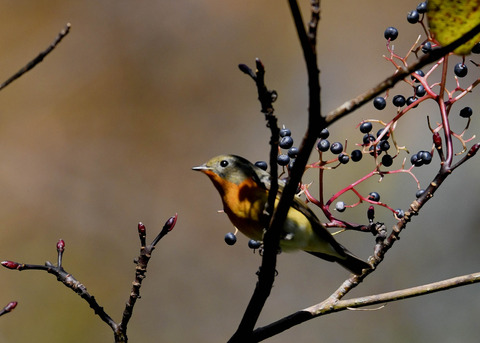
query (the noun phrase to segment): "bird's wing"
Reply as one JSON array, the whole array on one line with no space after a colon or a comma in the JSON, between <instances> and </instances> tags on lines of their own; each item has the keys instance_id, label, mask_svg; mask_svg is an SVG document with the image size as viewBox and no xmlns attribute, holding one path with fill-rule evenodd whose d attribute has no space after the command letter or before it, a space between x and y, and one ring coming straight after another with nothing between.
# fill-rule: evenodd
<instances>
[{"instance_id":1,"label":"bird's wing","mask_svg":"<svg viewBox=\"0 0 480 343\"><path fill-rule=\"evenodd\" d=\"M327 230L314 213L299 197L295 197L293 202L292 207L302 213L310 222L312 226L312 229L319 238L329 243L340 256L346 256L345 248L337 242L330 232Z\"/></svg>"},{"instance_id":2,"label":"bird's wing","mask_svg":"<svg viewBox=\"0 0 480 343\"><path fill-rule=\"evenodd\" d=\"M304 215L310 222L313 230L320 239L329 243L334 250L338 253L340 257L337 257L332 255L319 252L306 251L315 256L331 262L337 262L350 271L355 274L360 275L363 269L370 269L371 267L368 263L358 258L336 241L331 234L320 221L314 213L299 197L295 196L292 203L292 207ZM267 190L269 190L271 185L270 176L267 172L253 165L252 165L255 176L253 177L259 186L263 187ZM282 180L278 180L278 192L281 196L286 183Z\"/></svg>"},{"instance_id":3,"label":"bird's wing","mask_svg":"<svg viewBox=\"0 0 480 343\"><path fill-rule=\"evenodd\" d=\"M334 238L326 228L322 225L320 221L314 213L299 197L295 196L292 205L292 207L300 212L307 218L308 218L312 226L313 231L317 234L319 238L327 242L342 256L346 256L345 248L342 247ZM262 169L257 167L253 165L255 173L258 178L256 181L257 183L262 185L265 189L269 190L271 185L270 174ZM284 180L278 180L278 191L279 195L281 195L286 184Z\"/></svg>"}]
</instances>

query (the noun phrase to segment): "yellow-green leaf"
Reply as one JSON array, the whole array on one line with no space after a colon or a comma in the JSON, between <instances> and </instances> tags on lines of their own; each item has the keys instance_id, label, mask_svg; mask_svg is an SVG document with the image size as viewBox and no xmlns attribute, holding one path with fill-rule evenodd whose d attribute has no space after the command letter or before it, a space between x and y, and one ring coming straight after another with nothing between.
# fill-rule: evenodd
<instances>
[{"instance_id":1,"label":"yellow-green leaf","mask_svg":"<svg viewBox=\"0 0 480 343\"><path fill-rule=\"evenodd\" d=\"M438 42L444 47L459 38L464 34L480 23L480 0L428 0L427 15L430 31ZM471 40L457 48L454 52L460 55L466 55L470 53L474 44L480 41L480 33Z\"/></svg>"}]
</instances>

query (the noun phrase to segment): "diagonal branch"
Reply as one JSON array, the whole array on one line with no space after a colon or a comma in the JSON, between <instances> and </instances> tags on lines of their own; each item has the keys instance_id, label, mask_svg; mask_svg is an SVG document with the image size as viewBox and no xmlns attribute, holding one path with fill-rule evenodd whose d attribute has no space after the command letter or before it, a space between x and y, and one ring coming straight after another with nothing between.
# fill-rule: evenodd
<instances>
[{"instance_id":1,"label":"diagonal branch","mask_svg":"<svg viewBox=\"0 0 480 343\"><path fill-rule=\"evenodd\" d=\"M266 326L259 328L254 331L254 338L253 342L258 342L275 335L307 320L317 317L354 308L359 308L373 305L382 304L433 293L480 282L480 273L474 273L432 283L391 292L345 300L336 301L329 298L317 305L307 308Z\"/></svg>"},{"instance_id":2,"label":"diagonal branch","mask_svg":"<svg viewBox=\"0 0 480 343\"><path fill-rule=\"evenodd\" d=\"M62 40L70 31L71 26L69 22L65 27L57 36L53 42L49 45L47 49L39 53L39 55L32 60L26 65L22 68L16 73L1 84L0 85L0 90L1 90L20 77L27 72L32 69L38 64L43 61L43 60L49 53L53 51L56 47Z\"/></svg>"}]
</instances>

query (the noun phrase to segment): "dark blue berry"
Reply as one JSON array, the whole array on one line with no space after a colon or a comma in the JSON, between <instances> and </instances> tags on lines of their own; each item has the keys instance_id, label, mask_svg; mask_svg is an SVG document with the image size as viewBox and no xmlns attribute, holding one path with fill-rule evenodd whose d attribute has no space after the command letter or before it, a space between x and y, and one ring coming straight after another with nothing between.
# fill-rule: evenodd
<instances>
[{"instance_id":1,"label":"dark blue berry","mask_svg":"<svg viewBox=\"0 0 480 343\"><path fill-rule=\"evenodd\" d=\"M289 164L290 160L289 156L284 154L281 154L277 156L277 163L281 166L285 166Z\"/></svg>"},{"instance_id":2,"label":"dark blue berry","mask_svg":"<svg viewBox=\"0 0 480 343\"><path fill-rule=\"evenodd\" d=\"M268 166L266 162L264 161L257 161L256 163L255 161L255 166L259 167L260 169L267 170Z\"/></svg>"},{"instance_id":3,"label":"dark blue berry","mask_svg":"<svg viewBox=\"0 0 480 343\"><path fill-rule=\"evenodd\" d=\"M382 151L388 151L390 148L390 144L387 140L383 140L379 143L378 148Z\"/></svg>"},{"instance_id":4,"label":"dark blue berry","mask_svg":"<svg viewBox=\"0 0 480 343\"><path fill-rule=\"evenodd\" d=\"M362 152L359 150L357 149L352 151L350 156L353 162L357 162L361 160L363 156Z\"/></svg>"},{"instance_id":5,"label":"dark blue berry","mask_svg":"<svg viewBox=\"0 0 480 343\"><path fill-rule=\"evenodd\" d=\"M428 41L429 42L427 42L423 45L421 49L423 53L427 54L428 53L431 51L432 51L432 43Z\"/></svg>"},{"instance_id":6,"label":"dark blue berry","mask_svg":"<svg viewBox=\"0 0 480 343\"><path fill-rule=\"evenodd\" d=\"M417 75L421 77L424 77L425 75L423 71L421 70L416 70L418 71L413 72ZM420 82L418 79L411 75L411 79L415 82L417 83Z\"/></svg>"},{"instance_id":7,"label":"dark blue berry","mask_svg":"<svg viewBox=\"0 0 480 343\"><path fill-rule=\"evenodd\" d=\"M462 63L457 63L454 68L454 72L456 76L462 78L466 76L468 72L468 69L466 65Z\"/></svg>"},{"instance_id":8,"label":"dark blue berry","mask_svg":"<svg viewBox=\"0 0 480 343\"><path fill-rule=\"evenodd\" d=\"M326 128L322 130L319 135L319 138L323 139L327 139L329 136L329 132L327 128Z\"/></svg>"},{"instance_id":9,"label":"dark blue berry","mask_svg":"<svg viewBox=\"0 0 480 343\"><path fill-rule=\"evenodd\" d=\"M375 141L375 137L371 134L365 134L363 137L363 144L365 145L369 145L370 143Z\"/></svg>"},{"instance_id":10,"label":"dark blue berry","mask_svg":"<svg viewBox=\"0 0 480 343\"><path fill-rule=\"evenodd\" d=\"M418 156L418 154L413 154L410 159L411 164L415 166L415 167L419 167L424 164L423 163L422 158L421 160Z\"/></svg>"},{"instance_id":11,"label":"dark blue berry","mask_svg":"<svg viewBox=\"0 0 480 343\"><path fill-rule=\"evenodd\" d=\"M339 142L334 142L330 147L330 151L334 154L340 154L343 150L343 145Z\"/></svg>"},{"instance_id":12,"label":"dark blue berry","mask_svg":"<svg viewBox=\"0 0 480 343\"><path fill-rule=\"evenodd\" d=\"M425 190L423 189L421 189L417 191L416 194L416 198L418 198L422 196L425 192Z\"/></svg>"},{"instance_id":13,"label":"dark blue berry","mask_svg":"<svg viewBox=\"0 0 480 343\"><path fill-rule=\"evenodd\" d=\"M391 156L387 154L382 157L382 165L386 166L384 167L389 167L393 164L393 160L392 156Z\"/></svg>"},{"instance_id":14,"label":"dark blue berry","mask_svg":"<svg viewBox=\"0 0 480 343\"><path fill-rule=\"evenodd\" d=\"M411 105L412 104L419 99L413 96L411 96L407 98L406 102L407 106ZM415 108L419 105L418 104L414 106L412 107Z\"/></svg>"},{"instance_id":15,"label":"dark blue berry","mask_svg":"<svg viewBox=\"0 0 480 343\"><path fill-rule=\"evenodd\" d=\"M319 151L324 152L328 151L330 147L330 142L326 139L322 139L317 143L317 147Z\"/></svg>"},{"instance_id":16,"label":"dark blue berry","mask_svg":"<svg viewBox=\"0 0 480 343\"><path fill-rule=\"evenodd\" d=\"M395 95L392 100L393 105L397 107L401 107L404 106L406 101L404 96L402 95Z\"/></svg>"},{"instance_id":17,"label":"dark blue berry","mask_svg":"<svg viewBox=\"0 0 480 343\"><path fill-rule=\"evenodd\" d=\"M252 239L248 241L248 247L252 249L257 249L261 247L261 242L260 242Z\"/></svg>"},{"instance_id":18,"label":"dark blue berry","mask_svg":"<svg viewBox=\"0 0 480 343\"><path fill-rule=\"evenodd\" d=\"M388 140L390 135L390 133L387 129L387 132L383 135L381 139L382 141L384 140ZM383 133L384 129L384 128L377 130L377 138Z\"/></svg>"},{"instance_id":19,"label":"dark blue berry","mask_svg":"<svg viewBox=\"0 0 480 343\"><path fill-rule=\"evenodd\" d=\"M283 149L288 149L292 147L294 142L292 137L290 136L286 136L282 137L279 143L279 146Z\"/></svg>"},{"instance_id":20,"label":"dark blue berry","mask_svg":"<svg viewBox=\"0 0 480 343\"><path fill-rule=\"evenodd\" d=\"M392 41L394 41L398 36L398 31L396 28L392 27L389 27L385 30L384 35L385 39Z\"/></svg>"},{"instance_id":21,"label":"dark blue berry","mask_svg":"<svg viewBox=\"0 0 480 343\"><path fill-rule=\"evenodd\" d=\"M474 54L480 54L480 42L479 42L477 43L476 43L473 47L471 51Z\"/></svg>"},{"instance_id":22,"label":"dark blue berry","mask_svg":"<svg viewBox=\"0 0 480 343\"><path fill-rule=\"evenodd\" d=\"M230 232L226 234L224 238L225 242L229 245L234 245L236 243L237 239L234 233Z\"/></svg>"},{"instance_id":23,"label":"dark blue berry","mask_svg":"<svg viewBox=\"0 0 480 343\"><path fill-rule=\"evenodd\" d=\"M426 93L426 91L423 85L418 85L415 89L415 95L420 98L424 96Z\"/></svg>"},{"instance_id":24,"label":"dark blue berry","mask_svg":"<svg viewBox=\"0 0 480 343\"><path fill-rule=\"evenodd\" d=\"M426 13L427 11L427 1L426 1L419 3L416 9L418 12L419 13Z\"/></svg>"},{"instance_id":25,"label":"dark blue berry","mask_svg":"<svg viewBox=\"0 0 480 343\"><path fill-rule=\"evenodd\" d=\"M363 133L369 133L372 129L373 126L371 122L363 122L360 126L360 131Z\"/></svg>"},{"instance_id":26,"label":"dark blue berry","mask_svg":"<svg viewBox=\"0 0 480 343\"><path fill-rule=\"evenodd\" d=\"M372 145L369 149L369 151L370 155L374 157L375 155L379 156L381 154L382 150L378 148L377 147L377 146Z\"/></svg>"},{"instance_id":27,"label":"dark blue berry","mask_svg":"<svg viewBox=\"0 0 480 343\"><path fill-rule=\"evenodd\" d=\"M460 116L464 118L468 118L472 116L473 112L473 110L469 107L465 107L459 112Z\"/></svg>"},{"instance_id":28,"label":"dark blue berry","mask_svg":"<svg viewBox=\"0 0 480 343\"><path fill-rule=\"evenodd\" d=\"M379 193L375 192L370 192L368 198L370 200L375 202L379 202L380 201L380 197Z\"/></svg>"},{"instance_id":29,"label":"dark blue berry","mask_svg":"<svg viewBox=\"0 0 480 343\"><path fill-rule=\"evenodd\" d=\"M407 21L412 24L414 24L418 22L419 20L419 12L417 10L413 10L407 14Z\"/></svg>"},{"instance_id":30,"label":"dark blue berry","mask_svg":"<svg viewBox=\"0 0 480 343\"><path fill-rule=\"evenodd\" d=\"M291 131L288 129L284 128L282 129L281 129L279 133L280 137L291 136Z\"/></svg>"},{"instance_id":31,"label":"dark blue berry","mask_svg":"<svg viewBox=\"0 0 480 343\"><path fill-rule=\"evenodd\" d=\"M395 212L396 216L399 218L403 218L405 214L404 210L400 209L396 209Z\"/></svg>"},{"instance_id":32,"label":"dark blue berry","mask_svg":"<svg viewBox=\"0 0 480 343\"><path fill-rule=\"evenodd\" d=\"M299 151L297 147L291 147L288 151L288 156L291 158L296 158L298 154Z\"/></svg>"},{"instance_id":33,"label":"dark blue berry","mask_svg":"<svg viewBox=\"0 0 480 343\"><path fill-rule=\"evenodd\" d=\"M341 152L338 156L338 158L339 162L343 164L347 164L349 162L349 158L348 154L342 153Z\"/></svg>"},{"instance_id":34,"label":"dark blue berry","mask_svg":"<svg viewBox=\"0 0 480 343\"><path fill-rule=\"evenodd\" d=\"M432 156L430 152L426 151L419 151L417 154L418 158L422 161L422 163L426 165L430 164L432 160Z\"/></svg>"},{"instance_id":35,"label":"dark blue berry","mask_svg":"<svg viewBox=\"0 0 480 343\"><path fill-rule=\"evenodd\" d=\"M378 110L383 110L386 106L386 102L385 98L378 96L380 97L376 97L373 102L374 107Z\"/></svg>"}]
</instances>

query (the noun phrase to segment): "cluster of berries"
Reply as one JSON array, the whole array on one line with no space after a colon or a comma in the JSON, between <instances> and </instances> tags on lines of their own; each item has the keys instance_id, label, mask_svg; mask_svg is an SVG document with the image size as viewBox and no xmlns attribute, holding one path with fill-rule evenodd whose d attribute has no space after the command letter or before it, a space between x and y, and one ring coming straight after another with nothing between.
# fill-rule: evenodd
<instances>
[{"instance_id":1,"label":"cluster of berries","mask_svg":"<svg viewBox=\"0 0 480 343\"><path fill-rule=\"evenodd\" d=\"M290 170L293 165L294 161L298 154L298 148L293 146L294 142L293 138L291 136L291 131L286 128L282 128L279 133L280 137L279 146L282 149L286 151L286 153L282 153L278 155L277 159L277 163L281 166L287 166Z\"/></svg>"},{"instance_id":2,"label":"cluster of berries","mask_svg":"<svg viewBox=\"0 0 480 343\"><path fill-rule=\"evenodd\" d=\"M377 131L376 136L371 133L373 126L371 122L363 122L360 126L360 130L364 135L362 141L362 147L369 147L369 152L371 156L379 156L383 151L385 153L382 158L382 165L389 168L393 163L393 157L386 152L390 149L389 139L390 135L389 131L384 133L385 130L382 128ZM353 150L349 155L345 153L342 143L338 142L330 143L328 139L329 135L328 129L324 129L320 134L320 138L317 144L317 149L321 152L327 152L329 149L331 153L338 155L338 161L343 164L349 163L350 159L354 162L358 162L363 158L363 154L362 150L358 149ZM379 143L375 145L371 144L380 138Z\"/></svg>"},{"instance_id":3,"label":"cluster of berries","mask_svg":"<svg viewBox=\"0 0 480 343\"><path fill-rule=\"evenodd\" d=\"M338 155L338 161L343 164L349 163L350 158L356 162L361 160L363 156L362 152L359 150L354 150L350 156L344 152L343 144L339 142L335 142L331 143L328 139L330 135L329 130L326 128L320 132L319 136L319 140L317 144L317 149L321 152L327 152L328 150L335 155Z\"/></svg>"},{"instance_id":4,"label":"cluster of berries","mask_svg":"<svg viewBox=\"0 0 480 343\"><path fill-rule=\"evenodd\" d=\"M412 155L410 159L411 163L416 167L419 167L423 165L427 165L431 163L432 159L432 156L430 152L421 150L417 153Z\"/></svg>"},{"instance_id":5,"label":"cluster of berries","mask_svg":"<svg viewBox=\"0 0 480 343\"><path fill-rule=\"evenodd\" d=\"M298 148L293 146L294 142L293 138L291 136L291 130L285 128L281 128L279 135L280 135L279 147L285 151L284 153L280 153L277 157L277 161L278 165L283 167L287 165L290 170L299 152ZM258 167L264 170L267 170L268 166L265 161L259 161L254 164Z\"/></svg>"},{"instance_id":6,"label":"cluster of berries","mask_svg":"<svg viewBox=\"0 0 480 343\"><path fill-rule=\"evenodd\" d=\"M427 3L426 1L418 4L418 6L407 14L407 21L412 24L414 24L418 22L423 20L424 15L427 11Z\"/></svg>"}]
</instances>

